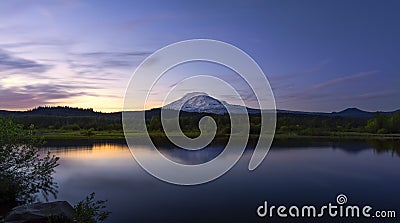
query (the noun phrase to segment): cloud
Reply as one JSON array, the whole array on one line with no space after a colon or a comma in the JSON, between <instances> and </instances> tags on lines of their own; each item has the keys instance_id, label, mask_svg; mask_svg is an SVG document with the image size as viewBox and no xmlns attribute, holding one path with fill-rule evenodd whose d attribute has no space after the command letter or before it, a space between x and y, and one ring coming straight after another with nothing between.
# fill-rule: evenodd
<instances>
[{"instance_id":1,"label":"cloud","mask_svg":"<svg viewBox=\"0 0 400 223\"><path fill-rule=\"evenodd\" d=\"M287 94L276 96L276 99L279 103L296 102L296 103L308 101L322 101L331 100L338 96L329 93L325 93L312 91L304 91L302 92L295 92Z\"/></svg>"},{"instance_id":2,"label":"cloud","mask_svg":"<svg viewBox=\"0 0 400 223\"><path fill-rule=\"evenodd\" d=\"M88 78L98 81L102 80L107 81L120 80L126 78L126 75L131 73L135 67L137 67L140 63L146 56L151 54L151 52L143 51L117 52L100 51L95 52L69 53L67 63L70 70L81 77Z\"/></svg>"},{"instance_id":3,"label":"cloud","mask_svg":"<svg viewBox=\"0 0 400 223\"><path fill-rule=\"evenodd\" d=\"M14 91L14 89L6 89L0 88L0 101L1 107L0 109L17 109L34 107L38 105L43 104L43 101L37 100L33 95L24 93L19 93Z\"/></svg>"},{"instance_id":4,"label":"cloud","mask_svg":"<svg viewBox=\"0 0 400 223\"><path fill-rule=\"evenodd\" d=\"M325 59L311 66L299 71L287 74L273 75L268 75L269 80L274 93L287 92L289 88L290 89L292 90L298 86L298 81L299 79L310 78L307 76L313 75L322 70L332 61L329 59Z\"/></svg>"},{"instance_id":5,"label":"cloud","mask_svg":"<svg viewBox=\"0 0 400 223\"><path fill-rule=\"evenodd\" d=\"M70 40L52 39L50 39L44 40L43 39L39 41L33 40L35 41L24 41L16 42L0 43L0 47L2 48L6 48L6 49L30 47L39 46L66 46L74 44L74 42Z\"/></svg>"},{"instance_id":6,"label":"cloud","mask_svg":"<svg viewBox=\"0 0 400 223\"><path fill-rule=\"evenodd\" d=\"M324 82L318 84L313 86L314 89L317 89L330 87L341 83L355 80L364 78L365 77L373 75L378 73L378 71L369 71L365 72L361 72L354 74L346 76L341 77Z\"/></svg>"},{"instance_id":7,"label":"cloud","mask_svg":"<svg viewBox=\"0 0 400 223\"><path fill-rule=\"evenodd\" d=\"M21 71L26 71L38 73L42 73L48 71L51 67L50 65L42 64L35 61L14 56L10 53L6 51L0 49L0 71L16 71L14 70Z\"/></svg>"},{"instance_id":8,"label":"cloud","mask_svg":"<svg viewBox=\"0 0 400 223\"><path fill-rule=\"evenodd\" d=\"M348 97L344 97L340 100L356 100L354 101L361 100L367 100L380 98L384 98L391 97L395 96L399 94L399 91L393 90L384 90L382 91L370 92L357 95Z\"/></svg>"},{"instance_id":9,"label":"cloud","mask_svg":"<svg viewBox=\"0 0 400 223\"><path fill-rule=\"evenodd\" d=\"M75 55L85 56L90 57L94 57L98 58L99 57L108 58L113 57L111 58L122 57L141 56L146 56L152 53L150 52L143 51L131 52L105 52L107 51L102 52L98 51L99 52L91 52L76 54Z\"/></svg>"},{"instance_id":10,"label":"cloud","mask_svg":"<svg viewBox=\"0 0 400 223\"><path fill-rule=\"evenodd\" d=\"M322 70L325 66L331 62L331 60L329 59L325 59L316 64L301 71L296 72L284 75L281 75L271 76L271 82L284 82L284 83L292 79L300 77L300 78L304 78L304 76L314 74L314 73Z\"/></svg>"},{"instance_id":11,"label":"cloud","mask_svg":"<svg viewBox=\"0 0 400 223\"><path fill-rule=\"evenodd\" d=\"M83 85L71 85L53 84L39 84L35 85L29 85L22 87L23 90L29 92L39 92L50 93L56 91L62 91L80 89L98 89L100 88L91 86Z\"/></svg>"},{"instance_id":12,"label":"cloud","mask_svg":"<svg viewBox=\"0 0 400 223\"><path fill-rule=\"evenodd\" d=\"M279 106L304 110L309 110L318 109L322 106L325 106L325 111L330 111L348 107L363 106L370 107L372 102L385 103L395 100L396 96L399 95L399 91L392 88L393 84L389 84L375 79L366 78L379 72L377 71L370 71L368 72L362 72L347 76L338 78L312 86L306 90L302 90L295 92L290 92L286 94L279 94L277 97L277 101ZM358 87L361 86L369 86L368 90L364 87ZM346 83L350 83L344 87L341 85ZM371 83L375 83L372 86Z\"/></svg>"},{"instance_id":13,"label":"cloud","mask_svg":"<svg viewBox=\"0 0 400 223\"><path fill-rule=\"evenodd\" d=\"M72 86L64 85L42 84L36 85L29 85L21 87L14 87L6 88L0 85L0 109L23 109L35 107L42 105L46 105L57 104L57 100L65 99L74 97L85 96L98 96L100 95L84 92L79 89L89 88L86 86Z\"/></svg>"},{"instance_id":14,"label":"cloud","mask_svg":"<svg viewBox=\"0 0 400 223\"><path fill-rule=\"evenodd\" d=\"M71 56L70 65L74 68L96 69L119 68L131 68L137 65L136 61L145 57L151 54L153 52L145 51L118 52L97 51L99 52L72 53L69 55ZM85 63L80 62L85 60Z\"/></svg>"}]
</instances>

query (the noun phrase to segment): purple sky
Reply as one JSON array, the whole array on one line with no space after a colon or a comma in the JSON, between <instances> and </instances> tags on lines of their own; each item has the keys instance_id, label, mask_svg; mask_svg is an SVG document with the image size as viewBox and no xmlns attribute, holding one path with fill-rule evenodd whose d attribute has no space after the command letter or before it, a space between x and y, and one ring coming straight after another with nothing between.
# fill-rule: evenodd
<instances>
[{"instance_id":1,"label":"purple sky","mask_svg":"<svg viewBox=\"0 0 400 223\"><path fill-rule=\"evenodd\" d=\"M23 110L42 105L67 105L77 107L90 107L105 112L122 110L122 102L126 86L135 68L149 55L158 49L174 42L196 38L206 38L219 40L230 43L242 49L255 59L269 79L276 98L277 108L282 109L313 111L338 111L351 106L370 111L381 110L386 111L400 109L400 13L400 1L327 1L247 1L39 1L0 1L0 109ZM228 81L235 82L234 74L214 66L195 64L191 67L177 68L167 81L159 83L161 88L166 90L183 77L195 73L218 73ZM160 101L154 100L155 107Z\"/></svg>"}]
</instances>

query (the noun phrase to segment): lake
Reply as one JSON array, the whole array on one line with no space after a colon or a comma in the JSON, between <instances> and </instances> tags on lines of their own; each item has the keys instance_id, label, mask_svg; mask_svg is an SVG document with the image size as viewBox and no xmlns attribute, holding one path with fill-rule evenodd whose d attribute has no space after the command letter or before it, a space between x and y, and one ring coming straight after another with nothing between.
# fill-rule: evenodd
<instances>
[{"instance_id":1,"label":"lake","mask_svg":"<svg viewBox=\"0 0 400 223\"><path fill-rule=\"evenodd\" d=\"M57 200L66 200L75 204L93 191L98 199L108 199L108 208L112 213L106 222L267 222L272 219L258 217L255 210L266 201L272 205L322 205L330 202L336 204L337 194L345 194L348 199L348 204L369 205L378 210L396 210L400 216L400 162L398 142L330 141L307 142L295 140L273 142L273 146L263 163L254 171L250 172L247 168L253 150L249 147L237 164L226 174L216 180L202 185L192 186L179 186L166 183L155 178L147 173L136 163L124 141L72 141L64 142L50 141L45 149L60 157L59 165L54 176L59 188ZM224 146L217 144L200 151L187 151L169 146L159 147L164 154L183 163L204 163L220 153ZM354 222L354 219L341 219L340 222ZM295 222L318 222L316 221L301 221L295 218ZM147 148L145 146L139 150L145 153ZM278 219L281 223L284 219Z\"/></svg>"}]
</instances>

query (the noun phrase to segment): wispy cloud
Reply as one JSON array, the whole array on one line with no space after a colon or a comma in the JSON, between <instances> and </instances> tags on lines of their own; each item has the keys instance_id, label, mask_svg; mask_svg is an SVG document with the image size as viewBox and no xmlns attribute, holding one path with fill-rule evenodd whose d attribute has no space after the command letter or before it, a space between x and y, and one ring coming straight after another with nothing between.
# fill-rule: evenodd
<instances>
[{"instance_id":1,"label":"wispy cloud","mask_svg":"<svg viewBox=\"0 0 400 223\"><path fill-rule=\"evenodd\" d=\"M343 89L342 86L341 85L351 86L355 86L355 83L365 83L365 78L375 75L380 71L372 71L360 72L344 76L342 76L334 79L310 86L309 88L297 91L293 91L286 94L281 94L277 96L277 101L280 105L289 106L295 104L296 106L313 103L320 104L326 104L327 102L338 101L344 102L348 103L349 101L358 102L369 100L373 98L382 98L393 95L393 92L365 92L365 89L358 89L353 87L354 91L350 94L349 88ZM347 106L354 106L354 104L350 104ZM336 90L338 89L342 89L341 91ZM333 105L334 103L330 103Z\"/></svg>"},{"instance_id":2,"label":"wispy cloud","mask_svg":"<svg viewBox=\"0 0 400 223\"><path fill-rule=\"evenodd\" d=\"M125 71L132 70L147 56L152 53L148 51L137 51L121 52L99 51L95 52L69 53L69 58L67 62L70 69L74 72L80 75L85 76L94 76L98 81L99 78L108 79L118 79L116 74L117 72L130 73Z\"/></svg>"},{"instance_id":3,"label":"wispy cloud","mask_svg":"<svg viewBox=\"0 0 400 223\"><path fill-rule=\"evenodd\" d=\"M14 42L2 43L0 47L0 109L15 109L22 110L42 105L80 103L80 106L98 106L95 101L100 98L114 102L119 102L116 98L120 98L123 93L123 89L119 87L121 85L131 72L143 58L152 52L142 51L102 51L75 53L69 51L70 42L59 41L55 40L47 43L38 41ZM32 51L39 52L43 52L43 54L33 54ZM60 52L63 56L59 56Z\"/></svg>"},{"instance_id":4,"label":"wispy cloud","mask_svg":"<svg viewBox=\"0 0 400 223\"><path fill-rule=\"evenodd\" d=\"M296 78L304 78L304 76L313 74L322 70L325 66L331 62L331 60L329 59L325 59L316 64L305 69L300 71L287 74L276 75L272 75L271 78L271 82L275 83L276 82L285 82L291 79Z\"/></svg>"},{"instance_id":5,"label":"wispy cloud","mask_svg":"<svg viewBox=\"0 0 400 223\"><path fill-rule=\"evenodd\" d=\"M309 78L310 75L314 75L317 73L321 72L331 61L330 59L327 59L320 61L304 69L299 71L286 74L272 75L268 75L274 93L280 94L281 92L284 93L288 92L289 90L292 91L296 88L298 87L298 80L301 79L305 79Z\"/></svg>"},{"instance_id":6,"label":"wispy cloud","mask_svg":"<svg viewBox=\"0 0 400 223\"><path fill-rule=\"evenodd\" d=\"M341 100L355 100L353 101L362 100L366 100L384 98L398 95L400 92L400 91L390 90L381 90L383 91L378 91L370 92L352 96L346 97L341 98Z\"/></svg>"},{"instance_id":7,"label":"wispy cloud","mask_svg":"<svg viewBox=\"0 0 400 223\"><path fill-rule=\"evenodd\" d=\"M100 58L116 58L138 56L146 56L152 53L147 51L142 51L124 52L112 52L102 51L104 52L97 51L99 52L95 52L77 53L72 55L77 55L82 56Z\"/></svg>"},{"instance_id":8,"label":"wispy cloud","mask_svg":"<svg viewBox=\"0 0 400 223\"><path fill-rule=\"evenodd\" d=\"M24 71L39 73L42 73L48 71L51 67L51 65L49 65L36 62L38 61L23 58L15 56L11 53L0 49L0 71L13 71L17 70Z\"/></svg>"},{"instance_id":9,"label":"wispy cloud","mask_svg":"<svg viewBox=\"0 0 400 223\"><path fill-rule=\"evenodd\" d=\"M153 52L147 51L137 51L123 52L119 52L97 51L99 52L94 52L72 53L70 54L72 58L75 62L78 58L83 59L88 62L85 64L76 65L78 66L87 67L91 66L95 68L110 68L131 67L136 64L134 62L139 59L142 59L147 56Z\"/></svg>"},{"instance_id":10,"label":"wispy cloud","mask_svg":"<svg viewBox=\"0 0 400 223\"><path fill-rule=\"evenodd\" d=\"M0 85L0 103L1 107L9 109L22 109L34 107L42 105L46 105L57 104L57 100L65 99L74 97L87 96L99 96L96 94L80 91L84 88L89 88L86 86L72 86L64 85L42 84L36 85L29 85L21 87L14 87L6 88Z\"/></svg>"},{"instance_id":11,"label":"wispy cloud","mask_svg":"<svg viewBox=\"0 0 400 223\"><path fill-rule=\"evenodd\" d=\"M45 39L43 40L23 41L13 41L2 43L0 43L0 48L7 49L21 48L30 47L52 46L58 47L59 46L68 46L73 44L75 43L71 40L61 39Z\"/></svg>"},{"instance_id":12,"label":"wispy cloud","mask_svg":"<svg viewBox=\"0 0 400 223\"><path fill-rule=\"evenodd\" d=\"M345 82L352 81L360 79L373 75L377 74L380 71L376 71L376 70L374 71L360 72L358 73L340 77L335 79L334 79L324 82L318 84L313 86L314 89L317 89L329 87Z\"/></svg>"}]
</instances>

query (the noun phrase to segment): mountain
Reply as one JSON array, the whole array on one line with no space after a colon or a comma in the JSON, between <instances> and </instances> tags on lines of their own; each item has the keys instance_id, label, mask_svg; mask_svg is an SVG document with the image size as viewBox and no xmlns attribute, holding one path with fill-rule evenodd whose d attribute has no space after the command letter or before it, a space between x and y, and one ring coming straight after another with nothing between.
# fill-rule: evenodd
<instances>
[{"instance_id":1,"label":"mountain","mask_svg":"<svg viewBox=\"0 0 400 223\"><path fill-rule=\"evenodd\" d=\"M279 114L283 114L302 115L313 115L324 116L337 117L350 118L354 118L369 119L374 117L379 114L380 115L391 115L400 112L400 110L398 110L387 112L378 111L374 112L364 111L360 109L356 108L348 108L338 112L333 112L329 113L325 112L309 112L299 111L281 110L277 110L278 115Z\"/></svg>"},{"instance_id":2,"label":"mountain","mask_svg":"<svg viewBox=\"0 0 400 223\"><path fill-rule=\"evenodd\" d=\"M377 115L379 114L382 115L391 115L395 113L400 112L400 110L398 110L390 112L383 112L379 111L373 112L364 111L357 108L348 108L339 112L334 112L330 113L330 115L335 116L345 117L352 118L372 118Z\"/></svg>"},{"instance_id":3,"label":"mountain","mask_svg":"<svg viewBox=\"0 0 400 223\"><path fill-rule=\"evenodd\" d=\"M175 110L179 110L187 112L208 113L219 114L223 114L227 113L227 107L236 114L241 113L243 106L230 104L224 101L220 101L212 97L205 93L201 92L194 92L185 95L184 97L165 106L163 108ZM281 110L277 110L277 114L296 115L308 115L329 116L333 117L356 118L372 118L378 114L385 115L390 115L400 111L400 110L389 112L370 112L361 110L357 108L348 108L338 112L307 112L301 111ZM258 109L244 107L248 112L250 114L256 114L262 112Z\"/></svg>"},{"instance_id":4,"label":"mountain","mask_svg":"<svg viewBox=\"0 0 400 223\"><path fill-rule=\"evenodd\" d=\"M221 102L211 97L205 93L199 92L194 92L192 93L186 94L184 97L164 106L163 108L165 109L176 110L180 110L189 112L193 112L212 113L221 114L226 113L226 109L225 108Z\"/></svg>"},{"instance_id":5,"label":"mountain","mask_svg":"<svg viewBox=\"0 0 400 223\"><path fill-rule=\"evenodd\" d=\"M257 109L248 108L243 106L230 104L224 101L220 101L212 97L205 93L201 92L194 92L185 95L185 96L178 100L164 106L163 108L173 110L179 110L187 112L208 113L217 114L223 114L228 113L228 108L232 113L237 114L242 113L243 109L247 110L247 112L252 113L257 113L261 112Z\"/></svg>"},{"instance_id":6,"label":"mountain","mask_svg":"<svg viewBox=\"0 0 400 223\"><path fill-rule=\"evenodd\" d=\"M368 118L372 117L376 115L376 112L369 112L361 110L357 108L348 108L339 112L332 112L331 115L336 116L358 118Z\"/></svg>"}]
</instances>

